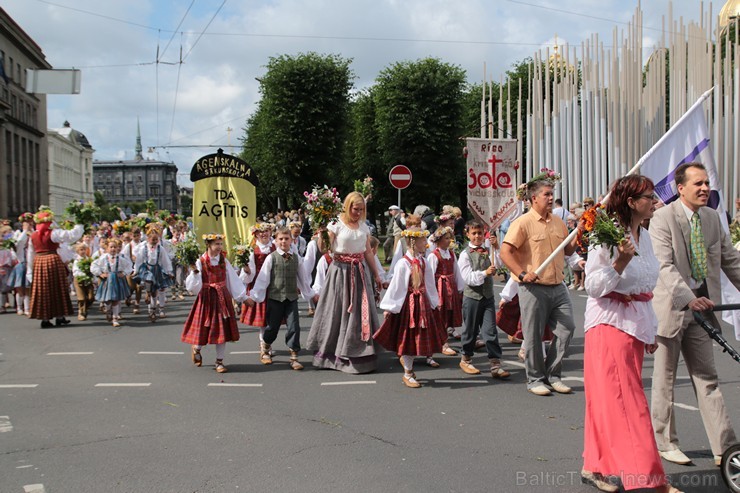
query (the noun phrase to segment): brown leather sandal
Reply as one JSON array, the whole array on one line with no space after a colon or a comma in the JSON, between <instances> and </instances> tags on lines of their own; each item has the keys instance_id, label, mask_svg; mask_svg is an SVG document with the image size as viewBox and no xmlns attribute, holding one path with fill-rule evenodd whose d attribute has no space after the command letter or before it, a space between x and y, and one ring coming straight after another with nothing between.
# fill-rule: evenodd
<instances>
[{"instance_id":1,"label":"brown leather sandal","mask_svg":"<svg viewBox=\"0 0 740 493\"><path fill-rule=\"evenodd\" d=\"M197 347L192 347L192 361L197 367L201 367L202 365L202 357L200 351L200 349L195 348Z\"/></svg>"}]
</instances>

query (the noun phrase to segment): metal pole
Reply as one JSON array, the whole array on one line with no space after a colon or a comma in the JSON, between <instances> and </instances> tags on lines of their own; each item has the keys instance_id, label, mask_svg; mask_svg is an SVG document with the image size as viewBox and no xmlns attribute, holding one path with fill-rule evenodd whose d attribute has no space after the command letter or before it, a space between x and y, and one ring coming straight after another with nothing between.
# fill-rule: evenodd
<instances>
[{"instance_id":1,"label":"metal pole","mask_svg":"<svg viewBox=\"0 0 740 493\"><path fill-rule=\"evenodd\" d=\"M398 192L398 207L401 208L401 190L399 187Z\"/></svg>"}]
</instances>

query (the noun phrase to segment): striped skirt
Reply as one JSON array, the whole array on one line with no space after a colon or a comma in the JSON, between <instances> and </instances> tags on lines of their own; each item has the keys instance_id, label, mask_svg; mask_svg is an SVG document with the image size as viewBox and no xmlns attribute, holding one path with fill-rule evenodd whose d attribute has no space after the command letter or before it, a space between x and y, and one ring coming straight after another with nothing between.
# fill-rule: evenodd
<instances>
[{"instance_id":1,"label":"striped skirt","mask_svg":"<svg viewBox=\"0 0 740 493\"><path fill-rule=\"evenodd\" d=\"M50 320L54 318L61 318L67 315L73 315L73 310L69 290L68 270L57 253L37 254L33 264L33 279L30 303L31 319Z\"/></svg>"},{"instance_id":2,"label":"striped skirt","mask_svg":"<svg viewBox=\"0 0 740 493\"><path fill-rule=\"evenodd\" d=\"M105 279L103 279L98 287L96 294L96 300L100 302L119 301L127 299L131 293L127 280L125 276L118 276L114 273L112 273Z\"/></svg>"}]
</instances>

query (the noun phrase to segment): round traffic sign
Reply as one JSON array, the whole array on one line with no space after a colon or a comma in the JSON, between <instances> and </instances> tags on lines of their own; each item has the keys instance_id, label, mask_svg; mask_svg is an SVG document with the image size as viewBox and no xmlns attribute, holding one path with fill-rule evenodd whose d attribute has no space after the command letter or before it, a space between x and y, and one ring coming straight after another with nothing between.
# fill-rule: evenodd
<instances>
[{"instance_id":1,"label":"round traffic sign","mask_svg":"<svg viewBox=\"0 0 740 493\"><path fill-rule=\"evenodd\" d=\"M412 174L409 168L403 165L396 165L390 170L389 177L390 182L393 187L400 190L407 189L405 188L409 187L412 181Z\"/></svg>"}]
</instances>

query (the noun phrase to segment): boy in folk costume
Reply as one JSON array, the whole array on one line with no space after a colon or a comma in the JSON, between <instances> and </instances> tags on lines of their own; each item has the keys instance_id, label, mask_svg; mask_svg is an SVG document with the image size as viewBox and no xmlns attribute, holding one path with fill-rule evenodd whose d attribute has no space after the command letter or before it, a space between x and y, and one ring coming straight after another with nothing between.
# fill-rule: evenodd
<instances>
[{"instance_id":1,"label":"boy in folk costume","mask_svg":"<svg viewBox=\"0 0 740 493\"><path fill-rule=\"evenodd\" d=\"M219 373L224 373L228 370L223 364L226 342L234 342L239 340L239 335L233 301L241 302L246 296L246 289L230 263L223 254L223 234L208 234L203 236L207 246L206 251L195 263L185 281L186 289L197 296L186 321L181 337L181 341L192 345L192 361L198 367L202 366L201 350L203 345L216 344L216 360L214 369Z\"/></svg>"},{"instance_id":2,"label":"boy in folk costume","mask_svg":"<svg viewBox=\"0 0 740 493\"><path fill-rule=\"evenodd\" d=\"M121 248L121 240L111 238L108 242L108 251L93 262L90 268L91 273L101 279L96 295L97 300L109 306L106 312L108 321L112 321L113 327L120 327L120 319L121 301L127 299L130 294L128 283L126 278L132 271L133 266L129 260L120 254Z\"/></svg>"},{"instance_id":3,"label":"boy in folk costume","mask_svg":"<svg viewBox=\"0 0 740 493\"><path fill-rule=\"evenodd\" d=\"M149 301L148 312L150 321L154 322L158 318L166 317L164 309L166 298L166 288L171 285L173 272L170 258L165 249L160 243L160 235L157 226L153 223L147 226L147 241L136 252L135 271L144 289L149 295ZM157 313L157 304L159 304L159 312Z\"/></svg>"},{"instance_id":4,"label":"boy in folk costume","mask_svg":"<svg viewBox=\"0 0 740 493\"><path fill-rule=\"evenodd\" d=\"M460 255L458 263L464 283L462 309L463 315L462 346L460 367L466 374L481 374L479 370L472 364L472 357L474 353L476 337L480 334L484 342L490 363L491 378L508 378L511 374L501 367L502 350L498 341L495 317L495 305L493 287L493 277L496 271L496 266L492 264L490 251L483 247L485 239L485 231L483 225L476 221L470 221L465 228L470 243Z\"/></svg>"},{"instance_id":5,"label":"boy in folk costume","mask_svg":"<svg viewBox=\"0 0 740 493\"><path fill-rule=\"evenodd\" d=\"M0 313L6 313L6 298L8 307L10 305L10 301L13 297L12 293L12 289L8 283L10 276L13 271L15 266L18 262L14 248L0 248ZM12 228L9 226L0 226L0 239L12 236Z\"/></svg>"},{"instance_id":6,"label":"boy in folk costume","mask_svg":"<svg viewBox=\"0 0 740 493\"><path fill-rule=\"evenodd\" d=\"M301 231L302 224L297 221L291 221L289 225L291 237L291 253L295 253L302 257L304 257L306 253L307 243L305 239L300 235Z\"/></svg>"},{"instance_id":7,"label":"boy in folk costume","mask_svg":"<svg viewBox=\"0 0 740 493\"><path fill-rule=\"evenodd\" d=\"M300 256L290 252L292 240L290 229L283 227L278 227L275 236L276 250L266 258L246 302L249 307L266 300L267 327L264 331L260 349L260 359L263 364L272 364L271 345L276 339L283 320L287 321L286 343L290 351L290 365L293 370L302 370L303 366L299 363L297 354L300 349L300 336L299 315L297 299L299 295L306 299L318 300L310 286L310 280L302 265L303 260Z\"/></svg>"},{"instance_id":8,"label":"boy in folk costume","mask_svg":"<svg viewBox=\"0 0 740 493\"><path fill-rule=\"evenodd\" d=\"M446 333L439 328L434 310L439 302L432 272L427 268L424 254L427 248L428 231L415 227L404 229L402 234L408 245L408 251L397 264L396 271L380 304L380 308L384 310L385 320L373 336L374 340L386 349L397 353L404 369L403 383L410 388L422 387L413 371L413 360L415 356L425 356L428 365L434 367L440 366L432 358L433 353L440 352L446 339Z\"/></svg>"},{"instance_id":9,"label":"boy in folk costume","mask_svg":"<svg viewBox=\"0 0 740 493\"><path fill-rule=\"evenodd\" d=\"M464 284L454 252L449 250L450 243L454 238L454 233L451 227L441 226L430 237L431 241L437 246L427 257L427 263L434 276L436 288L439 298L439 306L437 311L439 327L445 330L462 326L462 292ZM446 341L441 351L443 355L453 356L457 354L455 350L451 348Z\"/></svg>"},{"instance_id":10,"label":"boy in folk costume","mask_svg":"<svg viewBox=\"0 0 740 493\"><path fill-rule=\"evenodd\" d=\"M253 247L253 251L250 257L248 266L244 268L240 276L242 280L247 286L248 295L254 287L257 278L265 261L276 249L276 247L272 240L272 234L273 226L269 223L259 223L252 227ZM266 312L267 303L263 301L252 306L245 303L242 307L240 321L246 325L259 328L260 332L260 341L262 344L264 329L267 325Z\"/></svg>"},{"instance_id":11,"label":"boy in folk costume","mask_svg":"<svg viewBox=\"0 0 740 493\"><path fill-rule=\"evenodd\" d=\"M27 273L28 253L30 237L34 229L35 224L31 213L24 213L18 219L22 224L21 230L15 231L12 238L16 241L15 252L18 262L13 269L7 281L7 285L14 290L15 296L17 315L30 316L30 282L27 281Z\"/></svg>"},{"instance_id":12,"label":"boy in folk costume","mask_svg":"<svg viewBox=\"0 0 740 493\"><path fill-rule=\"evenodd\" d=\"M73 274L74 278L73 283L75 289L78 306L78 320L83 321L87 319L88 309L93 305L95 298L95 292L91 270L85 271L82 267L82 262L90 260L89 249L85 243L81 242L75 245L75 250L77 257L73 264ZM89 268L93 265L90 263Z\"/></svg>"}]
</instances>

